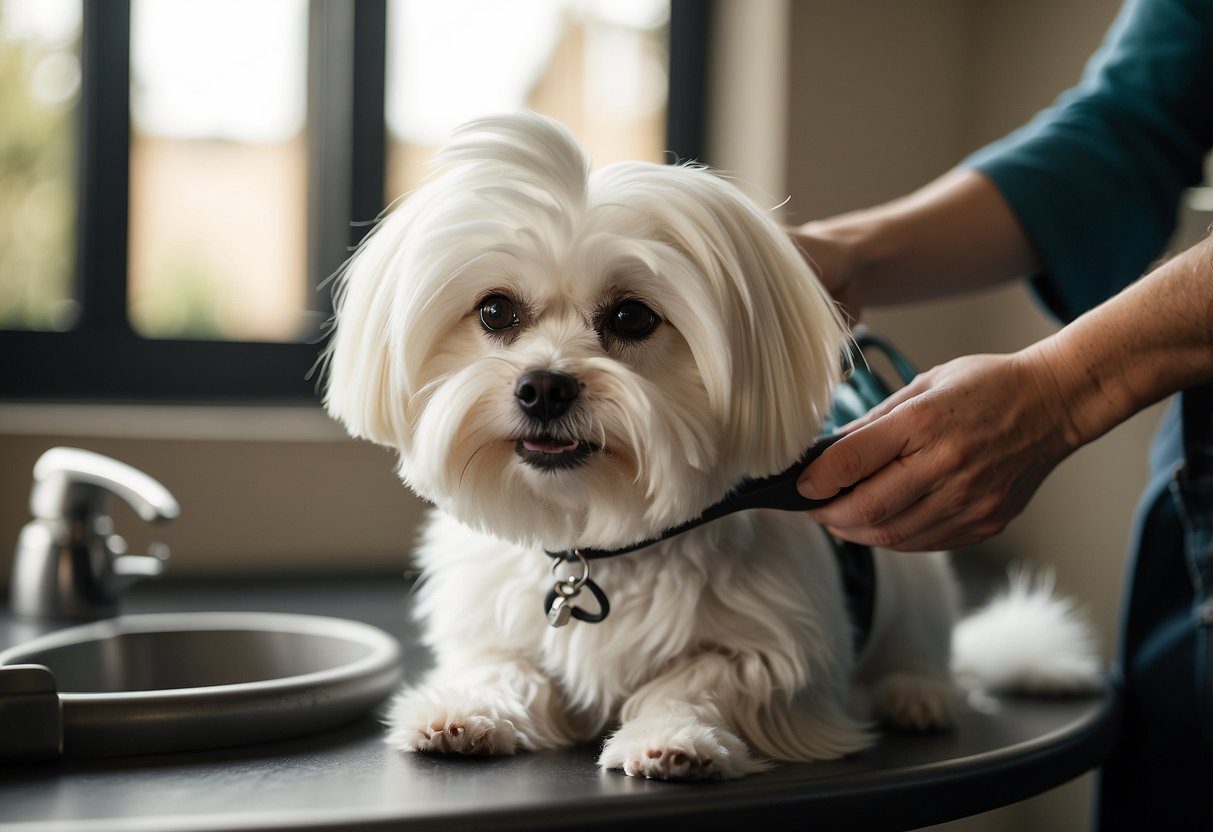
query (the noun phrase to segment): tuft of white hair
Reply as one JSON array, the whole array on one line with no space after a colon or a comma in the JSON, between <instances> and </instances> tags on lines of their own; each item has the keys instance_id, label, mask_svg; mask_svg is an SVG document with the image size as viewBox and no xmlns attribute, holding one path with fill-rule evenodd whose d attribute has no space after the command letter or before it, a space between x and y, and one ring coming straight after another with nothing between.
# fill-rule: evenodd
<instances>
[{"instance_id":1,"label":"tuft of white hair","mask_svg":"<svg viewBox=\"0 0 1213 832\"><path fill-rule=\"evenodd\" d=\"M958 623L953 633L953 672L958 682L995 691L1045 695L1073 695L1097 690L1103 682L1094 633L1071 599L1056 596L1054 574L1047 573L1034 577L1025 570L1011 573L1008 589L984 607Z\"/></svg>"}]
</instances>

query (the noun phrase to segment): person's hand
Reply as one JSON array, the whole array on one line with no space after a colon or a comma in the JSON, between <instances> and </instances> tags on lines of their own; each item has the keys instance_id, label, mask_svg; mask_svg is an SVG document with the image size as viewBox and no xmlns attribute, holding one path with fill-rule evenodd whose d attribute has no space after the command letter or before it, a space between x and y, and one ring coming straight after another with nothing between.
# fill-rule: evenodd
<instances>
[{"instance_id":1,"label":"person's hand","mask_svg":"<svg viewBox=\"0 0 1213 832\"><path fill-rule=\"evenodd\" d=\"M862 308L862 300L857 273L848 243L845 238L832 232L822 223L811 222L797 227L788 227L786 231L833 299L840 304L853 321L858 321Z\"/></svg>"},{"instance_id":2,"label":"person's hand","mask_svg":"<svg viewBox=\"0 0 1213 832\"><path fill-rule=\"evenodd\" d=\"M1081 443L1068 419L1068 405L1042 351L1032 350L1010 355L980 355L961 358L927 371L861 419L843 429L848 433L802 473L798 488L807 499L825 499L858 482L854 490L807 514L841 540L905 551L936 550L969 546L996 534L1021 511L1048 473Z\"/></svg>"}]
</instances>

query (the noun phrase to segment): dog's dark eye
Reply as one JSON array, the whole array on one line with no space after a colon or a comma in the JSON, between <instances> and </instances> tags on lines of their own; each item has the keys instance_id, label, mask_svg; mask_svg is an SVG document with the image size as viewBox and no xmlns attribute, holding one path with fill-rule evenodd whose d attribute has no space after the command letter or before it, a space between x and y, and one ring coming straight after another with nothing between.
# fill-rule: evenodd
<instances>
[{"instance_id":1,"label":"dog's dark eye","mask_svg":"<svg viewBox=\"0 0 1213 832\"><path fill-rule=\"evenodd\" d=\"M509 329L519 324L514 304L510 299L502 295L492 295L482 301L479 310L479 315L482 325L486 331L497 332Z\"/></svg>"},{"instance_id":2,"label":"dog's dark eye","mask_svg":"<svg viewBox=\"0 0 1213 832\"><path fill-rule=\"evenodd\" d=\"M611 332L619 336L630 339L640 339L651 333L661 321L658 315L645 304L637 300L632 299L623 301L613 308L607 316L606 325Z\"/></svg>"}]
</instances>

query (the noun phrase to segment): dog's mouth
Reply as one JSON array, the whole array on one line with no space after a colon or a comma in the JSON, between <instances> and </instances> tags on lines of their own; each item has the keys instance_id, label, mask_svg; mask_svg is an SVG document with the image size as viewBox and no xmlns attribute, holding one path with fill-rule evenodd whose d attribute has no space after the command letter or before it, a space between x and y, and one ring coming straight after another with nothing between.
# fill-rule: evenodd
<instances>
[{"instance_id":1,"label":"dog's mouth","mask_svg":"<svg viewBox=\"0 0 1213 832\"><path fill-rule=\"evenodd\" d=\"M600 446L584 440L557 438L546 434L531 437L521 438L516 441L515 452L522 462L541 470L565 470L575 468L585 463L591 455L600 452Z\"/></svg>"}]
</instances>

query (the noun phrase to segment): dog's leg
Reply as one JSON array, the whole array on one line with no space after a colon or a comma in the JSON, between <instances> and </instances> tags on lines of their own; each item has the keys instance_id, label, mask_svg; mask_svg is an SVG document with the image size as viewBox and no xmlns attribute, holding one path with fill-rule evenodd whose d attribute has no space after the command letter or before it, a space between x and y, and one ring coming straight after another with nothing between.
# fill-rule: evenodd
<instances>
[{"instance_id":1,"label":"dog's leg","mask_svg":"<svg viewBox=\"0 0 1213 832\"><path fill-rule=\"evenodd\" d=\"M849 718L840 707L825 707L825 696L818 696L813 707L773 706L770 700L770 680L755 678L763 664L759 657L746 658L708 651L687 660L642 687L623 704L622 726L608 738L598 762L602 769L622 769L627 775L661 779L732 779L769 768L770 762L752 753L740 735L751 735L766 754L779 759L831 759L867 746L872 739L861 724Z\"/></svg>"},{"instance_id":2,"label":"dog's leg","mask_svg":"<svg viewBox=\"0 0 1213 832\"><path fill-rule=\"evenodd\" d=\"M393 701L388 716L388 744L400 750L481 755L506 755L521 751L565 746L576 740L560 697L551 681L531 663L518 658L495 655L476 654L461 656L456 662L450 656L419 685L402 691Z\"/></svg>"},{"instance_id":3,"label":"dog's leg","mask_svg":"<svg viewBox=\"0 0 1213 832\"><path fill-rule=\"evenodd\" d=\"M598 761L600 768L621 769L628 775L659 779L730 779L767 768L768 763L752 755L731 724L728 712L729 696L728 689L735 685L727 657L718 653L705 653L690 659L644 685L625 702L622 711L622 725L607 740Z\"/></svg>"},{"instance_id":4,"label":"dog's leg","mask_svg":"<svg viewBox=\"0 0 1213 832\"><path fill-rule=\"evenodd\" d=\"M879 571L877 609L881 619L873 629L872 642L858 669L857 680L871 689L873 716L894 730L929 731L948 727L953 721L959 697L949 668L951 632L958 611L958 590L945 556L939 553L893 553L877 550Z\"/></svg>"}]
</instances>

